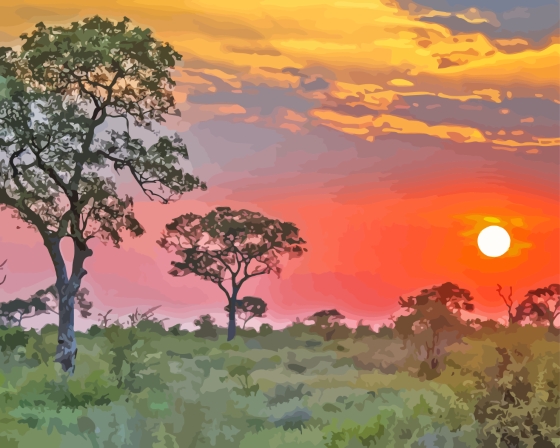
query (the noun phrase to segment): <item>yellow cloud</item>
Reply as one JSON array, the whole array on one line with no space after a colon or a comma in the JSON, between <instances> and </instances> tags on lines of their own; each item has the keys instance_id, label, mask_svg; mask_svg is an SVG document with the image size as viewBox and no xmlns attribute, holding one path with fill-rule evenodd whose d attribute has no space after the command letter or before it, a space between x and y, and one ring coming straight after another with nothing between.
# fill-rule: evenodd
<instances>
[{"instance_id":1,"label":"yellow cloud","mask_svg":"<svg viewBox=\"0 0 560 448\"><path fill-rule=\"evenodd\" d=\"M322 91L306 92L299 88L298 93L316 101L367 107L385 115L357 117L313 114L323 124L369 139L386 133L423 134L460 142L486 142L481 131L471 126L449 125L429 125L420 121L389 115L393 109L410 107L404 98L412 96L430 96L464 102L473 99L499 103L505 98L533 96L558 101L558 81L560 44L557 40L536 49L526 40L518 38L492 40L480 33L453 33L443 25L421 21L422 17L451 16L452 14L419 7L402 9L397 2L384 0L246 0L235 2L228 0L97 0L94 7L72 0L25 0L26 7L51 11L49 16L23 19L18 11L21 1L3 2L0 30L13 37L28 31L41 19L48 25L69 22L94 14L115 18L126 16L142 26L149 26L160 39L170 42L183 56L184 68L177 68L174 75L178 82L177 101L184 101L192 91L215 92L224 86L240 94L245 83L296 90L302 82L297 70L317 71L306 75L327 77L331 87ZM535 138L523 133L528 141L519 142L505 138L490 141L497 148L513 151L520 147L532 146L528 153L538 152L538 147L559 145L560 139ZM489 12L471 8L452 15L468 22L497 24L497 19ZM220 105L216 113L242 111L234 106ZM535 122L533 116L520 119L522 123Z\"/></svg>"},{"instance_id":2,"label":"yellow cloud","mask_svg":"<svg viewBox=\"0 0 560 448\"><path fill-rule=\"evenodd\" d=\"M311 115L320 119L320 123L346 133L356 135L381 135L385 133L412 134L421 134L428 135L444 139L449 139L460 143L479 142L487 141L479 130L471 127L452 125L440 125L430 126L423 122L386 114L376 117L369 115L357 117L339 113L334 111L317 109L311 112Z\"/></svg>"},{"instance_id":3,"label":"yellow cloud","mask_svg":"<svg viewBox=\"0 0 560 448\"><path fill-rule=\"evenodd\" d=\"M411 81L404 79L394 79L390 81L389 80L388 84L394 86L401 87L405 87L414 86L414 82L413 84Z\"/></svg>"}]
</instances>

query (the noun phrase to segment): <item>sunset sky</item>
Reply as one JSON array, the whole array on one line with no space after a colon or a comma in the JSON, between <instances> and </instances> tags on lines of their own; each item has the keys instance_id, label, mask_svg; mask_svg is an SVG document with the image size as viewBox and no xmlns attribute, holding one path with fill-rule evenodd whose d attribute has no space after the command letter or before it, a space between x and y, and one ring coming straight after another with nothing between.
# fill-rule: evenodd
<instances>
[{"instance_id":1,"label":"sunset sky","mask_svg":"<svg viewBox=\"0 0 560 448\"><path fill-rule=\"evenodd\" d=\"M269 302L269 319L280 324L322 309L336 308L350 319L379 324L398 309L397 298L449 280L472 291L478 312L495 318L507 314L495 284L512 285L517 300L530 289L559 281L560 42L558 34L558 0L348 0L236 0L96 0L89 8L74 0L2 0L0 19L0 46L16 46L19 34L31 30L36 23L64 24L96 14L115 19L130 18L134 24L151 28L159 39L170 42L184 57L174 74L181 117L169 117L166 127L179 133L187 144L194 172L209 185L208 191L190 193L178 202L166 206L147 200L123 177L123 188L136 192L135 212L148 233L140 239L127 239L120 250L94 242L94 257L87 261L85 284L94 299L95 315L112 307L116 315L161 304L161 314L172 317L171 322L190 322L201 313L210 312L225 319L226 296L213 284L194 278L173 278L167 274L172 257L155 244L166 222L185 212L205 213L219 205L250 209L299 225L310 252L287 265L282 277L252 279L241 295L257 295ZM0 213L0 259L8 258L2 300L24 297L55 282L52 265L38 234L4 212ZM502 225L512 237L511 250L500 258L486 258L476 246L477 234L488 225Z\"/></svg>"}]
</instances>

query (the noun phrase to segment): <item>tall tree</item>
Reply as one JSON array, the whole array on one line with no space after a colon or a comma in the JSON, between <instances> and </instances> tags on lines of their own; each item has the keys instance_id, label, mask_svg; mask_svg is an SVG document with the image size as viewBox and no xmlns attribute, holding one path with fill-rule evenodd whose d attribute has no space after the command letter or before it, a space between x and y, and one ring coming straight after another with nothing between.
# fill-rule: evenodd
<instances>
[{"instance_id":1,"label":"tall tree","mask_svg":"<svg viewBox=\"0 0 560 448\"><path fill-rule=\"evenodd\" d=\"M94 237L118 247L124 230L138 237L145 231L134 215L132 198L117 192L116 176L124 170L149 198L165 203L178 195L204 185L184 170L188 152L180 139L159 135L153 131L175 107L171 69L181 56L168 45L156 39L150 30L132 26L126 17L118 23L95 16L67 26L48 27L40 22L30 34L23 34L21 47L0 49L0 203L16 211L17 215L40 233L54 266L59 300L59 327L56 359L65 371L73 372L77 350L74 332L74 299L86 274L84 262L93 254L88 242ZM72 239L74 250L71 268L67 273L60 246L64 237ZM143 128L150 141L146 143L131 131L131 123Z\"/></svg>"},{"instance_id":2,"label":"tall tree","mask_svg":"<svg viewBox=\"0 0 560 448\"><path fill-rule=\"evenodd\" d=\"M554 324L560 313L560 284L552 284L546 287L528 291L523 301L516 308L515 322L526 322L535 325L546 325L552 330L556 330Z\"/></svg>"},{"instance_id":3,"label":"tall tree","mask_svg":"<svg viewBox=\"0 0 560 448\"><path fill-rule=\"evenodd\" d=\"M440 350L437 346L444 342L443 335L454 333L459 334L468 332L469 328L462 319L460 311L473 311L474 307L470 302L473 298L468 290L460 288L452 283L448 282L441 285L422 290L420 294L415 296L410 296L406 299L400 298L399 304L407 312L395 319L395 330L402 337L405 344L407 340L412 340L415 345L424 349L427 365L434 371L439 365L438 357Z\"/></svg>"},{"instance_id":4,"label":"tall tree","mask_svg":"<svg viewBox=\"0 0 560 448\"><path fill-rule=\"evenodd\" d=\"M218 285L227 297L229 309L228 340L234 339L236 331L236 309L243 303L237 299L240 290L247 280L257 276L272 273L281 274L281 262L284 255L289 258L300 257L307 249L302 246L306 243L299 235L299 229L292 223L284 222L266 217L259 213L243 210L236 211L228 207L219 207L204 216L189 213L179 216L166 226L161 240L157 243L169 251L173 251L180 257L181 261L173 261L170 274L174 276L183 276L193 274Z\"/></svg>"}]
</instances>

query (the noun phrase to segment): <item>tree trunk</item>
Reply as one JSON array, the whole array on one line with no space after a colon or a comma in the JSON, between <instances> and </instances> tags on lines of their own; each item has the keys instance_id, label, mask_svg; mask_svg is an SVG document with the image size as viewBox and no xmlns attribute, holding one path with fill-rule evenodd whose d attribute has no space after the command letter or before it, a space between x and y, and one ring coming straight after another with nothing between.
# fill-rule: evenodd
<instances>
[{"instance_id":1,"label":"tree trunk","mask_svg":"<svg viewBox=\"0 0 560 448\"><path fill-rule=\"evenodd\" d=\"M236 333L236 299L232 298L230 302L229 311L229 315L228 332L227 341L231 341L235 337Z\"/></svg>"},{"instance_id":2,"label":"tree trunk","mask_svg":"<svg viewBox=\"0 0 560 448\"><path fill-rule=\"evenodd\" d=\"M55 361L61 364L63 371L73 374L75 369L75 361L77 353L77 348L74 329L74 306L75 292L72 291L71 285L68 283L63 286L62 290L58 290L59 300L59 317L58 342Z\"/></svg>"},{"instance_id":3,"label":"tree trunk","mask_svg":"<svg viewBox=\"0 0 560 448\"><path fill-rule=\"evenodd\" d=\"M231 341L235 337L236 333L236 310L238 305L240 305L240 301L237 300L237 296L238 290L234 286L229 305L229 313L228 334L227 341Z\"/></svg>"},{"instance_id":4,"label":"tree trunk","mask_svg":"<svg viewBox=\"0 0 560 448\"><path fill-rule=\"evenodd\" d=\"M92 255L92 252L85 243L74 240L74 254L71 274L68 278L65 264L62 255L60 247L61 238L57 236L49 236L45 241L55 269L57 279L55 284L59 302L59 316L58 343L55 357L55 361L61 364L63 371L68 372L71 376L74 372L77 349L74 326L74 303L75 297L80 288L82 279L87 273L83 267L84 262L86 258Z\"/></svg>"}]
</instances>

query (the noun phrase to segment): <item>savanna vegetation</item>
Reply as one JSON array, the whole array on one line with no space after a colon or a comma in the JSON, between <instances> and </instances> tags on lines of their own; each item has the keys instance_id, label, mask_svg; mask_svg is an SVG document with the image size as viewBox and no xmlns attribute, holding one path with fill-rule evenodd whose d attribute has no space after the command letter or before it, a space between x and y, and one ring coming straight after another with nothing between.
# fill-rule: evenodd
<instances>
[{"instance_id":1,"label":"savanna vegetation","mask_svg":"<svg viewBox=\"0 0 560 448\"><path fill-rule=\"evenodd\" d=\"M57 326L47 325L39 331L22 329L18 324L0 329L0 446L5 447L112 447L293 447L419 447L554 448L560 444L559 341L557 331L537 320L524 327L515 322L506 327L494 321L465 320L457 310L471 304L470 292L448 283L400 301L404 312L389 326L383 326L376 331L365 325L349 328L338 310L322 310L279 331L264 322L258 330L237 328L237 336L228 342L228 329L217 327L209 314L195 320L198 330L189 333L178 325L167 328L149 312L132 314L126 324L108 323L106 314L85 333L77 333L79 355L73 376L52 361L57 343ZM257 300L247 297L248 306Z\"/></svg>"},{"instance_id":2,"label":"savanna vegetation","mask_svg":"<svg viewBox=\"0 0 560 448\"><path fill-rule=\"evenodd\" d=\"M175 109L171 71L181 56L146 29L133 26L128 19L116 22L95 17L63 27L38 26L31 34L22 35L22 46L0 49L0 204L39 233L53 264L54 283L25 299L2 300L0 311L0 447L86 447L251 448L255 447L510 448L553 448L560 445L559 340L560 286L556 284L530 291L519 301L499 285L497 291L509 311L505 324L473 317L474 299L469 291L449 282L399 300L401 311L391 324L374 331L365 324L350 328L339 310L321 310L280 330L261 322L259 330L245 328L264 317L269 305L260 297L241 297L242 286L256 276L281 273L285 260L302 256L307 249L296 225L249 211L219 207L204 216L186 212L167 225L158 244L175 255L170 274L177 276L194 275L215 284L225 296L228 328L219 328L209 313L194 320L197 330L190 333L155 316L156 307L113 320L111 310L96 311L88 290L82 287L86 260L94 255L89 243L94 237L118 247L124 232L140 237L145 231L133 212L133 199L117 191L119 174L125 171L144 195L165 204L186 192L207 186L188 172L186 146L178 136L167 135L160 125ZM25 328L33 317L55 312L60 323L37 330ZM84 318L96 316L99 322L84 333L73 330L76 311ZM71 238L75 253L68 272L60 247L63 238ZM131 124L142 128L145 141L133 133Z\"/></svg>"}]
</instances>

